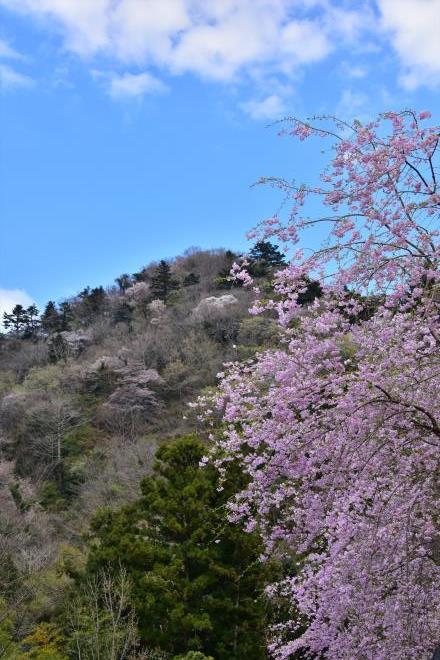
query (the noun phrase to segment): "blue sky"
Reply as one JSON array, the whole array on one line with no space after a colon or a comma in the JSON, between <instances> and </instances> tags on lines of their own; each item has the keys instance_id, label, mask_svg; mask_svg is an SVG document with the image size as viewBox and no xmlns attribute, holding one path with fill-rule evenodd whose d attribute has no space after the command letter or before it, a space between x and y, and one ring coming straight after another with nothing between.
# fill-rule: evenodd
<instances>
[{"instance_id":1,"label":"blue sky","mask_svg":"<svg viewBox=\"0 0 440 660\"><path fill-rule=\"evenodd\" d=\"M7 309L15 302L61 300L87 285L108 284L122 271L134 272L150 260L174 256L190 246L246 248L245 232L276 209L280 198L272 191L249 186L262 175L279 175L307 180L317 175L320 150L277 137L277 130L266 126L282 116L330 113L363 120L383 110L409 107L431 110L435 116L439 108L440 62L440 0L356 0L349 2L326 0L0 0L0 308Z\"/></svg>"}]
</instances>

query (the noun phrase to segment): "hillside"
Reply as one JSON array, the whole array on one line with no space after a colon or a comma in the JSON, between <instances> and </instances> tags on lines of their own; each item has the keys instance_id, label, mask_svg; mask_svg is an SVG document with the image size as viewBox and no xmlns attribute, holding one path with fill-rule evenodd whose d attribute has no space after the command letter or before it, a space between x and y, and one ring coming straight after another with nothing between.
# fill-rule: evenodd
<instances>
[{"instance_id":1,"label":"hillside","mask_svg":"<svg viewBox=\"0 0 440 660\"><path fill-rule=\"evenodd\" d=\"M156 449L165 441L197 432L202 440L207 433L187 404L213 385L223 363L251 357L261 346L270 346L277 336L277 325L267 314L256 319L247 314L252 292L228 280L229 269L237 255L227 250L191 250L169 262L152 263L137 273L120 275L113 286L84 289L76 296L57 304L50 300L41 316L35 308L16 309L4 318L7 331L1 336L0 389L1 432L0 445L0 501L2 597L13 620L13 640L23 640L40 622L56 620L72 585L72 562L84 566L89 524L95 513L104 507L115 509L139 497L139 482L150 473ZM254 249L253 268L262 286L270 286L270 274L282 260L280 253L266 244ZM7 643L0 657L22 657L17 650L7 652Z\"/></svg>"}]
</instances>

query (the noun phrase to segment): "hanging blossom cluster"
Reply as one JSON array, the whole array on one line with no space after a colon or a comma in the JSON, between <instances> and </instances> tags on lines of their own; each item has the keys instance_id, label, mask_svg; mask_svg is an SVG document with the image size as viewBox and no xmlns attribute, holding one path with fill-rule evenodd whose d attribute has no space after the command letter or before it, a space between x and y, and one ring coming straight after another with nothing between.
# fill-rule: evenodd
<instances>
[{"instance_id":1,"label":"hanging blossom cluster","mask_svg":"<svg viewBox=\"0 0 440 660\"><path fill-rule=\"evenodd\" d=\"M221 376L219 392L209 412L221 413L224 424L212 456L221 470L229 460L239 460L249 476L249 484L230 505L232 518L263 533L267 555L283 557L288 568L285 578L267 590L288 600L292 615L274 627L270 651L276 659L307 657L334 660L428 660L440 643L440 390L439 319L440 287L438 226L440 199L436 155L440 129L424 127L430 114L407 112L386 114L367 126L326 119L315 124L292 121L284 131L302 140L311 137L333 138L334 156L318 187L295 186L282 180L268 180L282 189L293 204L287 221L274 217L257 229L264 236L296 244L307 226L321 221L330 227L323 247L306 257L297 249L288 267L276 274L272 300L257 300L253 313L276 310L282 330L279 348L259 354L255 360L229 366ZM308 276L321 279L324 294L305 309L296 302ZM327 212L321 218L309 219L304 213L311 196L321 196Z\"/></svg>"}]
</instances>

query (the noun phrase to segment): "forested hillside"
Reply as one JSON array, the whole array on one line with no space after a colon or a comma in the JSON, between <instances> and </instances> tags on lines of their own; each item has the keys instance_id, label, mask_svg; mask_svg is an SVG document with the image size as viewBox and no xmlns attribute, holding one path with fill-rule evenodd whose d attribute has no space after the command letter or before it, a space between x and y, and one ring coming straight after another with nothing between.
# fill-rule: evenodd
<instances>
[{"instance_id":1,"label":"forested hillside","mask_svg":"<svg viewBox=\"0 0 440 660\"><path fill-rule=\"evenodd\" d=\"M198 467L208 440L206 429L188 404L213 387L224 363L252 357L259 348L273 346L279 334L272 313L253 319L248 314L252 293L228 277L236 254L229 251L192 249L174 260L150 264L136 273L117 276L114 286L87 288L69 300L48 303L40 315L34 304L26 309L18 305L4 317L4 332L1 337L0 388L1 401L0 510L1 540L0 658L66 658L203 657L185 653L199 650L215 658L266 658L265 619L269 615L262 595L267 569L255 565L261 549L258 535L245 535L226 521L225 501L244 484L241 474L231 465L227 488L219 488L217 471ZM250 267L262 287L270 291L273 272L284 263L279 249L263 240L252 249ZM141 527L152 531L142 536Z\"/></svg>"}]
</instances>

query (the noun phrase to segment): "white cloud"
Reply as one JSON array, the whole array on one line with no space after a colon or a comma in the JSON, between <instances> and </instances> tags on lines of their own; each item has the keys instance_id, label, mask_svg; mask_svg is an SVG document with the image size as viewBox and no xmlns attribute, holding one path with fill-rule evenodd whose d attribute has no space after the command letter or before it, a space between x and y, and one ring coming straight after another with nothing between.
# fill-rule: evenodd
<instances>
[{"instance_id":1,"label":"white cloud","mask_svg":"<svg viewBox=\"0 0 440 660\"><path fill-rule=\"evenodd\" d=\"M30 295L23 290L19 289L4 289L0 288L0 328L2 327L3 315L4 312L10 313L16 304L20 304L24 307L27 307L34 302Z\"/></svg>"},{"instance_id":2,"label":"white cloud","mask_svg":"<svg viewBox=\"0 0 440 660\"><path fill-rule=\"evenodd\" d=\"M353 65L348 62L343 62L341 66L341 73L345 76L355 79L360 79L365 78L368 73L368 70L366 66L358 65L357 64Z\"/></svg>"},{"instance_id":3,"label":"white cloud","mask_svg":"<svg viewBox=\"0 0 440 660\"><path fill-rule=\"evenodd\" d=\"M110 78L109 87L109 94L115 98L127 98L140 97L146 94L157 93L163 93L168 89L162 82L146 72L137 74L125 73L122 75L115 75Z\"/></svg>"},{"instance_id":4,"label":"white cloud","mask_svg":"<svg viewBox=\"0 0 440 660\"><path fill-rule=\"evenodd\" d=\"M29 87L33 85L33 80L28 76L19 72L9 64L5 64L3 60L25 61L26 59L23 55L10 46L9 43L2 39L0 39L0 90L4 91L22 87Z\"/></svg>"},{"instance_id":5,"label":"white cloud","mask_svg":"<svg viewBox=\"0 0 440 660\"><path fill-rule=\"evenodd\" d=\"M254 66L265 66L274 71L290 71L298 66L324 58L332 49L332 37L320 12L312 14L313 5L320 5L317 0L218 0L147 0L0 0L0 4L10 9L45 19L63 34L66 47L84 57L99 54L110 55L126 65L154 65L176 73L189 72L213 79L231 81L241 74L249 74ZM346 27L344 34L353 29Z\"/></svg>"},{"instance_id":6,"label":"white cloud","mask_svg":"<svg viewBox=\"0 0 440 660\"><path fill-rule=\"evenodd\" d=\"M352 77L361 77L363 70L356 63L356 56L390 44L402 61L403 81L408 86L440 83L440 0L358 0L354 3L343 0L31 0L0 0L0 6L37 18L39 23L62 36L65 48L84 58L108 57L110 73L116 62L131 71L141 69L146 73L138 74L129 73L115 80L109 89L113 96L134 96L151 91L145 74L152 69L173 75L191 73L206 79L230 82L275 76L291 79L305 66L321 61L331 53L349 45L351 54ZM5 58L12 56L12 48L4 47Z\"/></svg>"},{"instance_id":7,"label":"white cloud","mask_svg":"<svg viewBox=\"0 0 440 660\"><path fill-rule=\"evenodd\" d=\"M14 49L4 40L0 38L0 59L17 59L21 60L26 58L22 55Z\"/></svg>"},{"instance_id":8,"label":"white cloud","mask_svg":"<svg viewBox=\"0 0 440 660\"><path fill-rule=\"evenodd\" d=\"M30 77L23 74L15 70L11 67L7 65L0 63L0 89L4 90L8 90L16 88L29 87L33 85L33 81Z\"/></svg>"},{"instance_id":9,"label":"white cloud","mask_svg":"<svg viewBox=\"0 0 440 660\"><path fill-rule=\"evenodd\" d=\"M241 104L240 108L252 118L257 120L266 119L281 119L286 115L287 111L285 102L279 95L273 94L261 100L256 100L254 99Z\"/></svg>"},{"instance_id":10,"label":"white cloud","mask_svg":"<svg viewBox=\"0 0 440 660\"><path fill-rule=\"evenodd\" d=\"M307 63L319 61L329 54L332 49L331 43L328 37L316 22L302 20L300 21L291 21L281 30L281 53L288 58L292 58L294 63Z\"/></svg>"},{"instance_id":11,"label":"white cloud","mask_svg":"<svg viewBox=\"0 0 440 660\"><path fill-rule=\"evenodd\" d=\"M382 15L382 25L390 33L393 46L399 55L404 66L405 70L402 80L407 87L414 88L422 84L434 85L440 83L440 0L378 0L379 7Z\"/></svg>"},{"instance_id":12,"label":"white cloud","mask_svg":"<svg viewBox=\"0 0 440 660\"><path fill-rule=\"evenodd\" d=\"M345 89L342 93L341 97L337 105L335 115L350 122L354 119L364 121L368 119L371 108L371 101L367 95L362 92Z\"/></svg>"}]
</instances>

